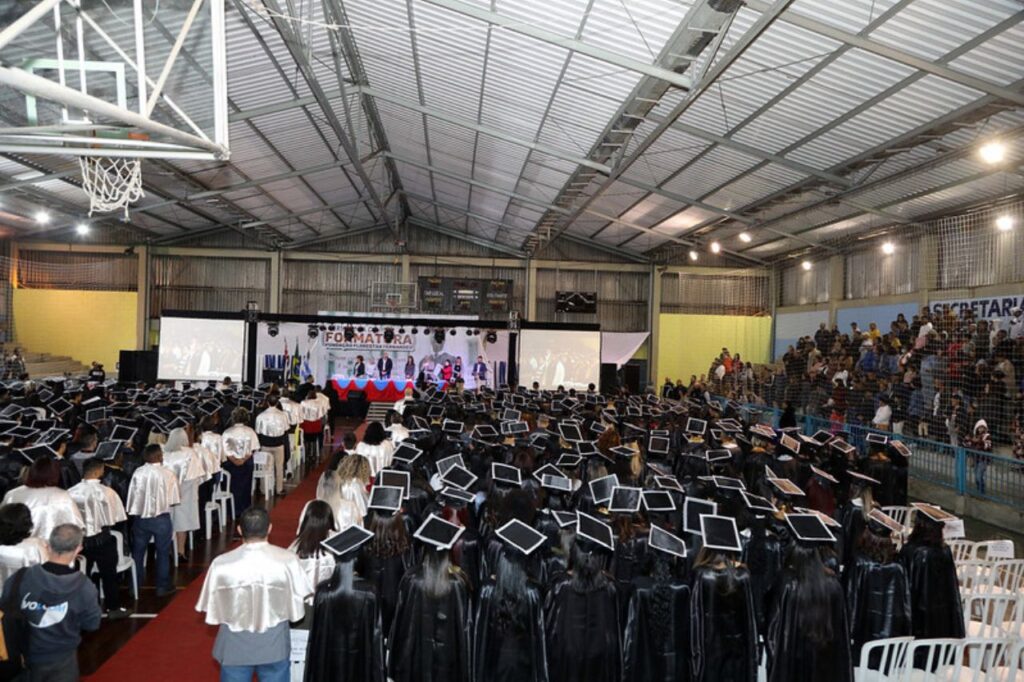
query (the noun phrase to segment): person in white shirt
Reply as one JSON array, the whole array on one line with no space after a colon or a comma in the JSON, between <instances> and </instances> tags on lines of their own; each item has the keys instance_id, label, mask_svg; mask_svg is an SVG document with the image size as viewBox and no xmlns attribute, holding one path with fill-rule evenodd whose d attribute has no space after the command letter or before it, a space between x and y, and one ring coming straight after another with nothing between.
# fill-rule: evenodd
<instances>
[{"instance_id":1,"label":"person in white shirt","mask_svg":"<svg viewBox=\"0 0 1024 682\"><path fill-rule=\"evenodd\" d=\"M277 395L271 394L266 397L267 408L257 415L255 422L255 430L258 436L262 449L267 452L273 463L274 471L275 493L280 496L284 496L284 479L285 447L290 427L289 417L284 411L278 408L279 399Z\"/></svg>"},{"instance_id":2,"label":"person in white shirt","mask_svg":"<svg viewBox=\"0 0 1024 682\"><path fill-rule=\"evenodd\" d=\"M180 493L178 479L174 472L163 465L163 450L161 445L155 443L146 446L144 453L145 464L134 472L129 487L126 511L132 518L132 553L137 567L142 568L144 555L151 537L154 541L156 552L156 565L157 597L172 595L177 591L171 580L170 569L173 529L170 512L172 506L180 503ZM140 587L143 573L139 569Z\"/></svg>"},{"instance_id":3,"label":"person in white shirt","mask_svg":"<svg viewBox=\"0 0 1024 682\"><path fill-rule=\"evenodd\" d=\"M409 431L402 422L402 418L400 413L394 412L390 416L390 425L385 429L389 432L392 443L396 446L409 437Z\"/></svg>"},{"instance_id":4,"label":"person in white shirt","mask_svg":"<svg viewBox=\"0 0 1024 682\"><path fill-rule=\"evenodd\" d=\"M126 618L130 613L120 606L117 568L120 558L115 537L109 532L113 526L127 520L125 508L116 492L99 482L105 470L104 462L94 458L83 462L83 480L67 491L78 506L85 524L82 555L86 560L86 575L92 574L93 566L97 567L103 590L104 607L110 620Z\"/></svg>"},{"instance_id":5,"label":"person in white shirt","mask_svg":"<svg viewBox=\"0 0 1024 682\"><path fill-rule=\"evenodd\" d=\"M205 623L219 626L212 656L221 664L221 680L251 680L255 673L262 680L289 680L290 659L290 621L300 621L305 615L305 600L314 590L296 553L269 544L268 537L272 527L266 509L251 507L239 517L238 529L243 539L241 547L214 558L206 577L195 610L206 613Z\"/></svg>"},{"instance_id":6,"label":"person in white shirt","mask_svg":"<svg viewBox=\"0 0 1024 682\"><path fill-rule=\"evenodd\" d=\"M34 461L27 474L25 484L8 491L2 500L3 504L22 503L29 508L33 521L33 535L46 542L52 529L60 525L70 523L84 528L84 522L77 506L67 492L59 487L61 469L58 461L46 456L42 456Z\"/></svg>"},{"instance_id":7,"label":"person in white shirt","mask_svg":"<svg viewBox=\"0 0 1024 682\"><path fill-rule=\"evenodd\" d=\"M323 421L329 410L329 400L321 399L319 391L315 385L307 393L301 404L302 416L303 420L301 426L305 439L306 458L310 461L317 461L320 455L323 435Z\"/></svg>"},{"instance_id":8,"label":"person in white shirt","mask_svg":"<svg viewBox=\"0 0 1024 682\"><path fill-rule=\"evenodd\" d=\"M889 401L886 397L879 398L879 405L871 421L872 427L882 430L889 430L892 418L892 410Z\"/></svg>"},{"instance_id":9,"label":"person in white shirt","mask_svg":"<svg viewBox=\"0 0 1024 682\"><path fill-rule=\"evenodd\" d=\"M391 463L394 447L380 422L371 422L364 433L362 441L356 446L356 453L365 456L371 465L371 476L375 476L382 469L388 468Z\"/></svg>"},{"instance_id":10,"label":"person in white shirt","mask_svg":"<svg viewBox=\"0 0 1024 682\"><path fill-rule=\"evenodd\" d=\"M372 480L369 463L364 456L353 453L341 459L336 470L327 469L318 482L315 499L326 502L333 511L339 531L354 525L362 525L368 506L368 495L367 490Z\"/></svg>"},{"instance_id":11,"label":"person in white shirt","mask_svg":"<svg viewBox=\"0 0 1024 682\"><path fill-rule=\"evenodd\" d=\"M0 584L21 568L43 563L48 558L48 546L45 541L33 535L33 524L31 512L27 506L21 503L8 503L0 506Z\"/></svg>"},{"instance_id":12,"label":"person in white shirt","mask_svg":"<svg viewBox=\"0 0 1024 682\"><path fill-rule=\"evenodd\" d=\"M297 537L288 548L296 553L310 582L315 588L332 574L335 564L333 553L325 549L321 543L339 530L333 511L327 503L321 500L311 500L305 508Z\"/></svg>"},{"instance_id":13,"label":"person in white shirt","mask_svg":"<svg viewBox=\"0 0 1024 682\"><path fill-rule=\"evenodd\" d=\"M254 467L252 456L260 447L259 436L249 425L249 412L244 408L238 407L232 413L232 424L222 433L222 446L224 454L223 470L231 474L231 492L234 499L234 506L238 517L252 505L252 479Z\"/></svg>"},{"instance_id":14,"label":"person in white shirt","mask_svg":"<svg viewBox=\"0 0 1024 682\"><path fill-rule=\"evenodd\" d=\"M177 536L177 545L180 558L184 558L187 533L200 529L199 486L207 477L202 457L190 444L188 432L183 428L178 428L171 431L164 446L164 465L172 470L178 478L181 502L171 508L171 517L173 529Z\"/></svg>"},{"instance_id":15,"label":"person in white shirt","mask_svg":"<svg viewBox=\"0 0 1024 682\"><path fill-rule=\"evenodd\" d=\"M1011 317L1009 323L1009 337L1012 341L1016 341L1020 338L1024 337L1024 310L1020 307L1013 307L1011 310Z\"/></svg>"}]
</instances>

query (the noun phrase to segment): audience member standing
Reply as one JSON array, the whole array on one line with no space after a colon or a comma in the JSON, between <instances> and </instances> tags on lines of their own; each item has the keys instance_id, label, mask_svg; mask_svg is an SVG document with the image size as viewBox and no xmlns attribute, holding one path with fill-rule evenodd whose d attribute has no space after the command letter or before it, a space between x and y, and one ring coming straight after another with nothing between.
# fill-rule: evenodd
<instances>
[{"instance_id":1,"label":"audience member standing","mask_svg":"<svg viewBox=\"0 0 1024 682\"><path fill-rule=\"evenodd\" d=\"M279 400L277 395L271 394L266 397L267 408L256 416L255 427L262 449L270 456L274 470L275 494L282 497L285 493L284 489L285 467L285 447L291 425L288 415L278 407Z\"/></svg>"},{"instance_id":2,"label":"audience member standing","mask_svg":"<svg viewBox=\"0 0 1024 682\"><path fill-rule=\"evenodd\" d=\"M126 508L127 514L132 516L132 554L139 571L139 578L141 586L143 559L151 537L155 545L156 578L157 596L161 597L173 594L176 590L171 579L171 553L173 541L173 526L170 513L172 506L180 503L180 493L178 480L173 471L163 465L163 448L158 444L149 444L144 451L145 464L134 472L130 483Z\"/></svg>"},{"instance_id":3,"label":"audience member standing","mask_svg":"<svg viewBox=\"0 0 1024 682\"><path fill-rule=\"evenodd\" d=\"M233 410L231 417L232 424L222 433L222 446L225 458L222 469L230 474L230 491L234 499L235 513L239 516L252 505L252 479L254 467L252 456L260 447L259 436L249 425L249 411L240 407Z\"/></svg>"},{"instance_id":4,"label":"audience member standing","mask_svg":"<svg viewBox=\"0 0 1024 682\"><path fill-rule=\"evenodd\" d=\"M47 539L54 528L59 525L68 523L81 527L85 526L77 505L66 491L58 487L60 476L60 465L56 460L44 456L35 460L29 468L25 484L10 491L3 498L3 504L18 503L25 504L31 512L33 521L33 534L42 539Z\"/></svg>"}]
</instances>

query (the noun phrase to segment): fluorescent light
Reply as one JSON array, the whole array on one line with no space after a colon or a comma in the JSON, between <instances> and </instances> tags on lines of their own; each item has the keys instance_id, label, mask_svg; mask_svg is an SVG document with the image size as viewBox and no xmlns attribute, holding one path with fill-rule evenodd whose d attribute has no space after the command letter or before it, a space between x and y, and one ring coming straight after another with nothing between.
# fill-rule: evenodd
<instances>
[{"instance_id":1,"label":"fluorescent light","mask_svg":"<svg viewBox=\"0 0 1024 682\"><path fill-rule=\"evenodd\" d=\"M688 254L691 261L697 261L699 257L699 254L694 250L690 250Z\"/></svg>"},{"instance_id":2,"label":"fluorescent light","mask_svg":"<svg viewBox=\"0 0 1024 682\"><path fill-rule=\"evenodd\" d=\"M76 225L76 233L81 236L86 236L90 231L90 226L86 223L80 223Z\"/></svg>"},{"instance_id":3,"label":"fluorescent light","mask_svg":"<svg viewBox=\"0 0 1024 682\"><path fill-rule=\"evenodd\" d=\"M809 260L806 260L802 261L801 266L805 271L810 271L812 268L812 264Z\"/></svg>"},{"instance_id":4,"label":"fluorescent light","mask_svg":"<svg viewBox=\"0 0 1024 682\"><path fill-rule=\"evenodd\" d=\"M721 246L718 241L714 241L710 244L710 248L711 252L716 254L720 252L721 250Z\"/></svg>"},{"instance_id":5,"label":"fluorescent light","mask_svg":"<svg viewBox=\"0 0 1024 682\"><path fill-rule=\"evenodd\" d=\"M1006 153L1006 145L998 141L990 141L979 148L979 155L983 161L989 164L997 164L1004 160Z\"/></svg>"},{"instance_id":6,"label":"fluorescent light","mask_svg":"<svg viewBox=\"0 0 1024 682\"><path fill-rule=\"evenodd\" d=\"M1001 215L996 220L996 227L1001 231L1006 232L1012 230L1015 224L1015 219L1009 215Z\"/></svg>"},{"instance_id":7,"label":"fluorescent light","mask_svg":"<svg viewBox=\"0 0 1024 682\"><path fill-rule=\"evenodd\" d=\"M745 243L749 243L753 240L750 234L746 232L741 232L738 236L741 241Z\"/></svg>"},{"instance_id":8,"label":"fluorescent light","mask_svg":"<svg viewBox=\"0 0 1024 682\"><path fill-rule=\"evenodd\" d=\"M886 241L881 247L884 254L889 255L893 254L895 250L895 246L892 242Z\"/></svg>"},{"instance_id":9,"label":"fluorescent light","mask_svg":"<svg viewBox=\"0 0 1024 682\"><path fill-rule=\"evenodd\" d=\"M39 210L41 211L37 211L34 217L37 223L43 224L47 224L50 220L50 216L48 212L44 210Z\"/></svg>"}]
</instances>

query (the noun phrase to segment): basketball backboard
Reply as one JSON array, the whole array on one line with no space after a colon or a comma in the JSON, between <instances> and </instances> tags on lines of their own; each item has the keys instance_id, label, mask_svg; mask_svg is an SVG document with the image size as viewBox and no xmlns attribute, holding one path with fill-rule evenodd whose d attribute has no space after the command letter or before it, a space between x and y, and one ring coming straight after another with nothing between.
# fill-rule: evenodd
<instances>
[{"instance_id":1,"label":"basketball backboard","mask_svg":"<svg viewBox=\"0 0 1024 682\"><path fill-rule=\"evenodd\" d=\"M225 159L229 156L224 0L14 0L0 10L0 83L0 102L8 122L0 131L0 152L100 157L187 159Z\"/></svg>"}]
</instances>

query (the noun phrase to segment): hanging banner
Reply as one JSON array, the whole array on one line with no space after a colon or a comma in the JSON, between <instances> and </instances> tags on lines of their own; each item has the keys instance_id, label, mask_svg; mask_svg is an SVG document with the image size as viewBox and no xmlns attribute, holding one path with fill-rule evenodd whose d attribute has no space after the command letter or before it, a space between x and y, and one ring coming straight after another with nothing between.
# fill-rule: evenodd
<instances>
[{"instance_id":1,"label":"hanging banner","mask_svg":"<svg viewBox=\"0 0 1024 682\"><path fill-rule=\"evenodd\" d=\"M959 315L963 310L971 310L977 319L1008 321L1011 316L1011 310L1016 307L1024 307L1024 295L1003 296L933 301L929 302L929 307L933 314L941 315L944 307L948 306Z\"/></svg>"},{"instance_id":2,"label":"hanging banner","mask_svg":"<svg viewBox=\"0 0 1024 682\"><path fill-rule=\"evenodd\" d=\"M319 386L330 380L341 393L351 389L363 390L379 399L400 399L407 381L439 383L446 374L445 363L450 363L453 376L461 376L467 389L472 390L483 384L494 386L496 375L500 382L507 370L507 331L497 331L497 343L486 343L486 330L467 326L436 328L405 328L398 323L393 327L354 325L347 339L344 325L333 325L334 329L318 330L315 338L309 338L309 325L305 323L280 323L276 325L276 336L270 336L272 326L260 322L257 349L261 383L280 382L295 379L303 382L310 375ZM361 362L364 372L357 377L356 365Z\"/></svg>"}]
</instances>

